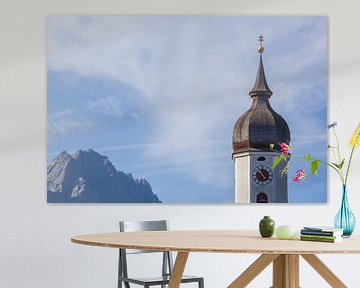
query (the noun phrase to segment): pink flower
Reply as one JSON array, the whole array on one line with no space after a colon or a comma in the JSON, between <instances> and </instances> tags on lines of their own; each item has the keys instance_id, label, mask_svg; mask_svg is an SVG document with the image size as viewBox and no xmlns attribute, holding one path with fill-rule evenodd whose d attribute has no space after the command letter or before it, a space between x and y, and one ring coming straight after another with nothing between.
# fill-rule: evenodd
<instances>
[{"instance_id":1,"label":"pink flower","mask_svg":"<svg viewBox=\"0 0 360 288\"><path fill-rule=\"evenodd\" d=\"M281 151L286 155L290 154L289 153L290 146L285 143L280 143Z\"/></svg>"},{"instance_id":2,"label":"pink flower","mask_svg":"<svg viewBox=\"0 0 360 288\"><path fill-rule=\"evenodd\" d=\"M297 183L301 182L299 181L305 178L306 176L305 172L302 168L301 170L297 170L296 174L293 178L293 181Z\"/></svg>"}]
</instances>

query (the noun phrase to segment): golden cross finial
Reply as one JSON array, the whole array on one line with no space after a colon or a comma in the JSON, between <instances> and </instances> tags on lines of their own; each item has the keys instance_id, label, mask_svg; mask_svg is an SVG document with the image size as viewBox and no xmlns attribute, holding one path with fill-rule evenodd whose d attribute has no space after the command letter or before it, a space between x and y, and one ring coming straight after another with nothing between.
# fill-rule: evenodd
<instances>
[{"instance_id":1,"label":"golden cross finial","mask_svg":"<svg viewBox=\"0 0 360 288\"><path fill-rule=\"evenodd\" d=\"M258 38L259 43L260 41L260 46L258 47L258 51L261 55L264 51L264 49L262 45L263 41L265 41L264 37L261 33Z\"/></svg>"},{"instance_id":2,"label":"golden cross finial","mask_svg":"<svg viewBox=\"0 0 360 288\"><path fill-rule=\"evenodd\" d=\"M264 37L261 33L258 38L259 43L260 41L260 45L262 48L262 42L265 41Z\"/></svg>"}]
</instances>

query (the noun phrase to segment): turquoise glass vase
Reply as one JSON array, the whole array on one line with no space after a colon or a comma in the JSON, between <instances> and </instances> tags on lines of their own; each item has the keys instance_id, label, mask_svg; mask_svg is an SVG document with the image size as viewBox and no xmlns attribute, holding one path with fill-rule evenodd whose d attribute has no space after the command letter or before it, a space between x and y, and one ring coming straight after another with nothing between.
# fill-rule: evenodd
<instances>
[{"instance_id":1,"label":"turquoise glass vase","mask_svg":"<svg viewBox=\"0 0 360 288\"><path fill-rule=\"evenodd\" d=\"M346 185L343 185L342 190L342 197L341 206L335 218L334 223L335 227L338 228L342 228L343 230L343 237L350 237L352 234L354 230L356 224L356 220L354 215L351 210L348 203L347 190L347 189Z\"/></svg>"}]
</instances>

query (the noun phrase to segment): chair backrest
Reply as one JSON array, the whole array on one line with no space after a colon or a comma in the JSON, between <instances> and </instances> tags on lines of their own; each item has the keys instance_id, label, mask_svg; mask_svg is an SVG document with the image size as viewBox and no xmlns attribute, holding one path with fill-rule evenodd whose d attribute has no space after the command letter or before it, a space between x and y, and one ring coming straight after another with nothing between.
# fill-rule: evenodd
<instances>
[{"instance_id":1,"label":"chair backrest","mask_svg":"<svg viewBox=\"0 0 360 288\"><path fill-rule=\"evenodd\" d=\"M168 229L168 221L166 220L156 220L154 221L121 221L119 222L120 226L120 231L123 232L147 231L167 231Z\"/></svg>"},{"instance_id":2,"label":"chair backrest","mask_svg":"<svg viewBox=\"0 0 360 288\"><path fill-rule=\"evenodd\" d=\"M157 220L153 221L121 221L119 222L120 228L120 232L127 232L148 231L167 231L169 226L167 220ZM160 252L158 251L144 250L130 249L126 249L126 253L129 254L150 253Z\"/></svg>"},{"instance_id":3,"label":"chair backrest","mask_svg":"<svg viewBox=\"0 0 360 288\"><path fill-rule=\"evenodd\" d=\"M163 276L168 275L172 273L173 261L171 253L168 251L165 252L159 251L141 250L131 249L119 249L119 275L124 275L122 276L128 277L127 268L127 259L126 254L152 253L159 253L159 252L163 253L162 274ZM154 221L120 221L119 224L120 228L120 232L127 232L150 231L167 231L169 227L167 220L158 220Z\"/></svg>"}]
</instances>

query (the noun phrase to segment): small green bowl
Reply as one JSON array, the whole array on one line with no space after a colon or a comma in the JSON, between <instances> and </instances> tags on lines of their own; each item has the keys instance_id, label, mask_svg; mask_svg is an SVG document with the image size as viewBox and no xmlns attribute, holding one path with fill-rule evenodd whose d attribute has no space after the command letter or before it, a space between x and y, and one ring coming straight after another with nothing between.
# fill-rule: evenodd
<instances>
[{"instance_id":1,"label":"small green bowl","mask_svg":"<svg viewBox=\"0 0 360 288\"><path fill-rule=\"evenodd\" d=\"M292 226L288 225L281 225L276 228L275 233L278 238L284 240L288 240L292 239L296 236L297 232L297 229Z\"/></svg>"}]
</instances>

